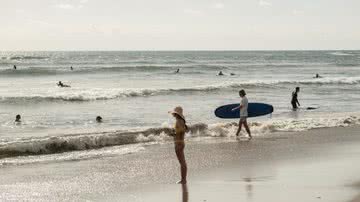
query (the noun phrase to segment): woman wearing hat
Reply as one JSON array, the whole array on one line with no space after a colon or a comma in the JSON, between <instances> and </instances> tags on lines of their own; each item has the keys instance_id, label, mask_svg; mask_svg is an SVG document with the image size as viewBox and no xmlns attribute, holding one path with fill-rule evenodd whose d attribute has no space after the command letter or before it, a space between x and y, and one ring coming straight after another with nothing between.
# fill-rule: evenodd
<instances>
[{"instance_id":1,"label":"woman wearing hat","mask_svg":"<svg viewBox=\"0 0 360 202\"><path fill-rule=\"evenodd\" d=\"M182 107L179 106L174 109L171 113L174 117L176 119L175 128L175 134L174 138L175 148L176 155L180 164L181 168L181 180L176 183L181 184L186 184L187 168L184 152L185 145L184 138L185 133L187 130L186 121L184 116Z\"/></svg>"}]
</instances>

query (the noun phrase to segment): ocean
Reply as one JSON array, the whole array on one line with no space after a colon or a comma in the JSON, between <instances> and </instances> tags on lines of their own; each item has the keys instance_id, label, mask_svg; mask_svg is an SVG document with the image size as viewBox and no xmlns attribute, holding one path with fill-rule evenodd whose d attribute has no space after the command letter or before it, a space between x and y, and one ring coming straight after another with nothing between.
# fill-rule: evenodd
<instances>
[{"instance_id":1,"label":"ocean","mask_svg":"<svg viewBox=\"0 0 360 202\"><path fill-rule=\"evenodd\" d=\"M207 139L219 140L234 139L237 120L224 120L215 117L214 111L218 106L239 102L238 90L246 89L249 102L262 102L274 105L274 114L248 120L255 138L276 132L309 130L314 128L347 126L360 123L360 51L328 51L161 51L55 52L0 52L0 166L27 164L39 162L77 160L124 154L146 150L144 145L170 143L172 139L169 128L175 122L168 112L177 106L182 106L191 131L186 137L188 141L201 141ZM297 111L292 111L290 102L292 93L296 86L300 86L299 100L302 108ZM59 80L72 87L62 89L56 85ZM22 115L22 123L14 123L16 114ZM96 116L102 116L103 122L98 124L95 120ZM306 110L307 107L315 107L315 110ZM225 76L218 76L219 71L223 72ZM322 78L314 78L315 74L319 74ZM179 74L174 72L180 68ZM13 65L18 66L15 71Z\"/></svg>"}]
</instances>

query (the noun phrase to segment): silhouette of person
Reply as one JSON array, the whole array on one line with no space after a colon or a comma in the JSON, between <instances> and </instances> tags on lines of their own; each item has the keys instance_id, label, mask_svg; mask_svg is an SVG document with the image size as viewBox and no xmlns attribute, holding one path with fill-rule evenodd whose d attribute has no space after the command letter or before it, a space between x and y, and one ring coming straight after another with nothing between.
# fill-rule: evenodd
<instances>
[{"instance_id":1,"label":"silhouette of person","mask_svg":"<svg viewBox=\"0 0 360 202\"><path fill-rule=\"evenodd\" d=\"M15 122L20 123L21 121L21 116L19 114L17 115L16 116Z\"/></svg>"},{"instance_id":2,"label":"silhouette of person","mask_svg":"<svg viewBox=\"0 0 360 202\"><path fill-rule=\"evenodd\" d=\"M97 116L96 118L96 122L101 123L102 121L102 117L101 116Z\"/></svg>"},{"instance_id":3,"label":"silhouette of person","mask_svg":"<svg viewBox=\"0 0 360 202\"><path fill-rule=\"evenodd\" d=\"M60 80L57 85L60 87L64 87L64 85Z\"/></svg>"},{"instance_id":4,"label":"silhouette of person","mask_svg":"<svg viewBox=\"0 0 360 202\"><path fill-rule=\"evenodd\" d=\"M293 109L297 109L300 104L298 100L298 94L300 90L300 87L296 87L294 92L292 93L292 97L291 102Z\"/></svg>"}]
</instances>

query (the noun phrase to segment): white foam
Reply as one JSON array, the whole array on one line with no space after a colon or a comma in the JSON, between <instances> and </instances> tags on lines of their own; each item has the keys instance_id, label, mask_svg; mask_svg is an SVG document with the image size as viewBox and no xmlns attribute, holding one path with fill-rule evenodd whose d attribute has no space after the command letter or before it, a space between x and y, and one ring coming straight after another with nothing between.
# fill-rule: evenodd
<instances>
[{"instance_id":1,"label":"white foam","mask_svg":"<svg viewBox=\"0 0 360 202\"><path fill-rule=\"evenodd\" d=\"M356 84L360 84L360 77L337 77L333 78L329 77L324 78L296 80L298 81L290 80L250 80L242 82L227 82L227 81L216 84L211 84L180 88L105 88L75 88L77 87L69 88L57 88L54 90L50 90L45 88L27 89L25 88L21 90L9 92L10 91L0 91L1 95L0 100L12 102L15 102L23 100L28 100L39 101L46 100L51 101L55 100L74 101L109 100L107 99L112 99L128 97L142 97L159 95L172 93L203 92L225 89L230 89L242 87L261 86L263 87L275 85L294 84L343 84L347 85Z\"/></svg>"},{"instance_id":2,"label":"white foam","mask_svg":"<svg viewBox=\"0 0 360 202\"><path fill-rule=\"evenodd\" d=\"M353 55L353 54L342 52L334 52L330 53L331 55L340 56L349 56Z\"/></svg>"},{"instance_id":3,"label":"white foam","mask_svg":"<svg viewBox=\"0 0 360 202\"><path fill-rule=\"evenodd\" d=\"M16 163L19 159L23 162L40 162L55 160L61 161L66 160L86 159L106 155L117 154L126 151L134 151L128 148L138 149L144 144L161 144L171 142L173 139L172 135L173 129L166 127L159 128L150 128L143 130L134 130L88 134L68 135L52 137L41 137L26 139L18 139L0 144L0 155L4 157L13 157L18 160L11 160L11 158L1 160L0 164ZM360 114L318 114L320 115L310 117L298 118L269 119L264 121L253 121L249 118L249 123L253 136L261 136L275 132L286 131L304 131L316 128L339 127L345 127L357 124L360 124ZM207 139L212 138L233 138L238 127L236 122L224 123L209 124L201 123L190 125L189 128L190 132L186 134L187 141L191 141L195 139L203 138ZM27 161L25 157L18 157L26 155L35 155L40 157L32 157ZM50 154L50 157L42 157L45 154ZM243 129L240 135L245 135ZM118 147L122 144L124 147ZM120 150L115 149L120 148Z\"/></svg>"},{"instance_id":4,"label":"white foam","mask_svg":"<svg viewBox=\"0 0 360 202\"><path fill-rule=\"evenodd\" d=\"M289 118L287 119L271 119L266 121L260 122L252 122L249 119L249 124L251 129L252 135L256 136L260 136L274 132L287 131L289 132L302 131L319 128L340 127L345 127L357 124L360 124L360 115L338 115L334 116L334 114L330 116L329 115L325 116L326 115L315 117L310 117L298 119ZM229 123L227 124L221 123L219 124L213 124L209 126L208 135L216 137L231 137L235 135L237 128L237 123ZM241 133L244 134L244 128Z\"/></svg>"},{"instance_id":5,"label":"white foam","mask_svg":"<svg viewBox=\"0 0 360 202\"><path fill-rule=\"evenodd\" d=\"M112 156L129 154L142 151L145 149L142 145L127 145L125 146L120 146L108 147L100 149L93 150L77 151L62 153L53 154L47 155L25 156L21 156L12 158L8 158L0 159L0 166L15 165L29 164L38 163L44 163L64 161L87 160L87 159L98 158L108 157Z\"/></svg>"}]
</instances>

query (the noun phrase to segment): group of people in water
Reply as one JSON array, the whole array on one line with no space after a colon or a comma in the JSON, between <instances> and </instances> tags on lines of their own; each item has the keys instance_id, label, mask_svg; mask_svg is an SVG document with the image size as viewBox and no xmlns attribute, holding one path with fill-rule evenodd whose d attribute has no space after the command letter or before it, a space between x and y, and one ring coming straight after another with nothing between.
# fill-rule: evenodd
<instances>
[{"instance_id":1,"label":"group of people in water","mask_svg":"<svg viewBox=\"0 0 360 202\"><path fill-rule=\"evenodd\" d=\"M224 76L225 74L221 71L216 75L220 76ZM230 73L231 76L234 76L236 74L234 73Z\"/></svg>"},{"instance_id":2,"label":"group of people in water","mask_svg":"<svg viewBox=\"0 0 360 202\"><path fill-rule=\"evenodd\" d=\"M225 75L222 71L218 71L220 72L216 75L220 76L224 76ZM180 69L179 68L173 73L177 74L180 73ZM230 73L231 76L234 76L236 74L234 73Z\"/></svg>"},{"instance_id":3,"label":"group of people in water","mask_svg":"<svg viewBox=\"0 0 360 202\"><path fill-rule=\"evenodd\" d=\"M21 123L21 115L19 114L17 115L16 115L15 119L15 123ZM95 118L96 122L101 123L103 119L102 118L101 116L98 116Z\"/></svg>"},{"instance_id":4,"label":"group of people in water","mask_svg":"<svg viewBox=\"0 0 360 202\"><path fill-rule=\"evenodd\" d=\"M186 123L186 120L183 112L183 108L180 106L176 106L173 110L169 112L176 120L174 128L174 140L175 152L180 165L180 169L181 177L180 181L177 182L181 184L186 184L187 180L187 165L184 152L185 146L185 142L184 140L185 134L189 129ZM251 132L247 122L248 114L248 101L245 90L242 89L238 92L241 99L240 104L236 107L231 110L234 111L240 109L240 117L237 131L236 136L238 137L243 125L247 133L249 140L252 139ZM293 109L296 110L300 105L298 98L298 94L300 91L300 87L296 87L294 92L292 93L291 104ZM60 80L57 85L60 87L70 87L69 85L65 85ZM101 116L97 116L95 120L100 124L103 120ZM15 122L21 122L21 117L18 113L16 116ZM321 78L319 74L315 74L317 75L313 78ZM174 73L179 73L181 69L177 69ZM220 76L224 75L221 70L218 75ZM16 67L14 64L14 70ZM72 66L70 70L73 70ZM235 75L234 73L230 75Z\"/></svg>"}]
</instances>

